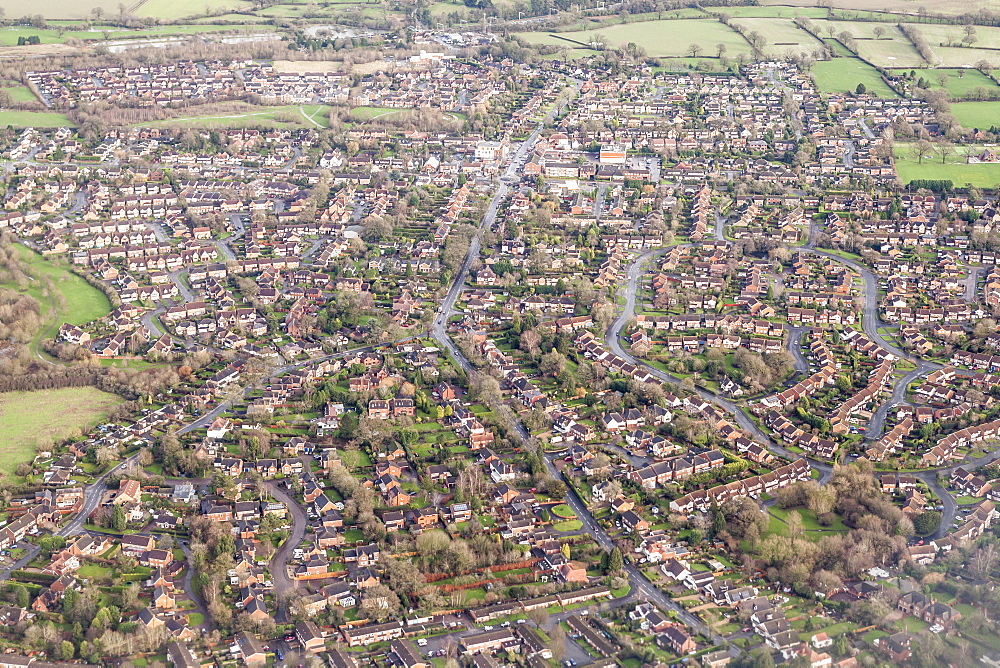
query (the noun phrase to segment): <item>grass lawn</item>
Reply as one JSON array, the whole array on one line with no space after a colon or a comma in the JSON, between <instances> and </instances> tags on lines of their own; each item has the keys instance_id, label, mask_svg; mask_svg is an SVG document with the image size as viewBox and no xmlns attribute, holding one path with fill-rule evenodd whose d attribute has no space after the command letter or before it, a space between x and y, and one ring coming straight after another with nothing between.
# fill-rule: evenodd
<instances>
[{"instance_id":1,"label":"grass lawn","mask_svg":"<svg viewBox=\"0 0 1000 668\"><path fill-rule=\"evenodd\" d=\"M1000 101L988 101L986 102L968 102L954 103L950 105L951 112L959 123L966 129L980 128L986 130L995 125L1000 126L998 122L1000 115Z\"/></svg>"},{"instance_id":2,"label":"grass lawn","mask_svg":"<svg viewBox=\"0 0 1000 668\"><path fill-rule=\"evenodd\" d=\"M806 508L802 507L790 509L783 509L775 506L768 509L769 513L784 526L786 525L780 520L786 520L790 512L795 511L800 515L802 527L809 535L817 537L822 533L831 532L845 532L849 529L842 522L838 516L833 524L827 527L821 525L818 521L815 514ZM772 520L772 527L774 523Z\"/></svg>"},{"instance_id":3,"label":"grass lawn","mask_svg":"<svg viewBox=\"0 0 1000 668\"><path fill-rule=\"evenodd\" d=\"M897 173L902 183L906 184L915 179L950 179L956 187L963 187L966 183L978 187L994 188L1000 181L1000 163L985 163L971 164L967 163L964 153L958 153L946 157L946 162L942 164L940 156L936 153L925 155L921 164L918 158L913 155L913 144L895 144L895 164ZM976 154L980 149L975 147L964 148Z\"/></svg>"},{"instance_id":4,"label":"grass lawn","mask_svg":"<svg viewBox=\"0 0 1000 668\"><path fill-rule=\"evenodd\" d=\"M364 535L362 531L357 529L349 529L344 532L344 538L345 542L350 543L354 543L360 541L364 539Z\"/></svg>"},{"instance_id":5,"label":"grass lawn","mask_svg":"<svg viewBox=\"0 0 1000 668\"><path fill-rule=\"evenodd\" d=\"M4 110L0 112L0 127L12 126L17 127L43 127L47 128L67 126L74 126L65 115L59 113Z\"/></svg>"},{"instance_id":6,"label":"grass lawn","mask_svg":"<svg viewBox=\"0 0 1000 668\"><path fill-rule=\"evenodd\" d=\"M102 579L108 577L112 569L94 564L85 564L78 569L77 573L81 578Z\"/></svg>"},{"instance_id":7,"label":"grass lawn","mask_svg":"<svg viewBox=\"0 0 1000 668\"><path fill-rule=\"evenodd\" d=\"M575 518L576 516L575 512L566 504L559 504L549 509L552 514L561 518L568 519Z\"/></svg>"},{"instance_id":8,"label":"grass lawn","mask_svg":"<svg viewBox=\"0 0 1000 668\"><path fill-rule=\"evenodd\" d=\"M825 93L837 93L854 92L859 83L863 83L866 87L868 93L887 98L895 98L899 96L884 82L876 69L858 58L848 57L816 62L811 68L812 76L819 91Z\"/></svg>"},{"instance_id":9,"label":"grass lawn","mask_svg":"<svg viewBox=\"0 0 1000 668\"><path fill-rule=\"evenodd\" d=\"M197 612L188 614L188 624L192 626L198 626L204 623L204 614Z\"/></svg>"},{"instance_id":10,"label":"grass lawn","mask_svg":"<svg viewBox=\"0 0 1000 668\"><path fill-rule=\"evenodd\" d=\"M9 474L13 472L19 463L32 460L36 444L63 439L76 429L84 431L104 420L111 409L124 401L121 397L89 387L78 387L28 392L12 392L0 394L0 470Z\"/></svg>"},{"instance_id":11,"label":"grass lawn","mask_svg":"<svg viewBox=\"0 0 1000 668\"><path fill-rule=\"evenodd\" d=\"M702 56L715 56L717 44L725 44L727 56L750 52L750 46L742 37L729 27L715 20L707 19L686 19L682 20L662 20L627 23L576 32L559 33L559 36L575 41L585 47L589 47L591 36L601 36L608 45L625 45L631 42L646 50L647 54L654 57L675 57L689 55L690 45L699 45Z\"/></svg>"},{"instance_id":12,"label":"grass lawn","mask_svg":"<svg viewBox=\"0 0 1000 668\"><path fill-rule=\"evenodd\" d=\"M553 529L557 531L576 531L582 528L583 524L581 520L568 520L566 521L557 523L553 525Z\"/></svg>"},{"instance_id":13,"label":"grass lawn","mask_svg":"<svg viewBox=\"0 0 1000 668\"><path fill-rule=\"evenodd\" d=\"M340 452L342 463L349 469L362 468L371 466L372 462L367 452L360 450L344 450Z\"/></svg>"},{"instance_id":14,"label":"grass lawn","mask_svg":"<svg viewBox=\"0 0 1000 668\"><path fill-rule=\"evenodd\" d=\"M916 633L929 628L930 624L922 620L912 616L908 616L901 619L897 622L897 627L909 633Z\"/></svg>"}]
</instances>

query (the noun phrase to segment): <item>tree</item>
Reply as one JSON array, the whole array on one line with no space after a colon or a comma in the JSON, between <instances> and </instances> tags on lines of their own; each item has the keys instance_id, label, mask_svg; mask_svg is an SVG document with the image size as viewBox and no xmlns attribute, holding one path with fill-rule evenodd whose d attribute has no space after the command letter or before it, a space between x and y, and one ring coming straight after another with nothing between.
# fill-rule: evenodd
<instances>
[{"instance_id":1,"label":"tree","mask_svg":"<svg viewBox=\"0 0 1000 668\"><path fill-rule=\"evenodd\" d=\"M564 630L559 623L553 629L550 635L549 647L552 652L552 658L557 662L561 662L566 653L566 635Z\"/></svg>"},{"instance_id":2,"label":"tree","mask_svg":"<svg viewBox=\"0 0 1000 668\"><path fill-rule=\"evenodd\" d=\"M716 46L717 57L721 59L726 52L727 48L726 44L722 43L718 43Z\"/></svg>"},{"instance_id":3,"label":"tree","mask_svg":"<svg viewBox=\"0 0 1000 668\"><path fill-rule=\"evenodd\" d=\"M614 547L609 554L608 561L607 572L610 574L616 574L621 572L624 567L624 562L622 552L620 548Z\"/></svg>"},{"instance_id":4,"label":"tree","mask_svg":"<svg viewBox=\"0 0 1000 668\"><path fill-rule=\"evenodd\" d=\"M927 535L937 530L940 526L942 517L940 512L936 511L925 511L916 517L913 521L914 531L920 535Z\"/></svg>"},{"instance_id":5,"label":"tree","mask_svg":"<svg viewBox=\"0 0 1000 668\"><path fill-rule=\"evenodd\" d=\"M885 29L881 26L877 26L873 29L873 33L876 39L880 39L885 35Z\"/></svg>"},{"instance_id":6,"label":"tree","mask_svg":"<svg viewBox=\"0 0 1000 668\"><path fill-rule=\"evenodd\" d=\"M125 512L121 505L115 505L112 512L111 524L113 529L118 532L121 532L125 530L127 526L127 520Z\"/></svg>"},{"instance_id":7,"label":"tree","mask_svg":"<svg viewBox=\"0 0 1000 668\"><path fill-rule=\"evenodd\" d=\"M398 610L400 602L398 596L388 587L384 585L376 585L365 590L359 610L363 615L375 621L382 621L394 615Z\"/></svg>"},{"instance_id":8,"label":"tree","mask_svg":"<svg viewBox=\"0 0 1000 668\"><path fill-rule=\"evenodd\" d=\"M865 94L867 90L865 84L863 83L858 83L855 92L857 95L861 95Z\"/></svg>"},{"instance_id":9,"label":"tree","mask_svg":"<svg viewBox=\"0 0 1000 668\"><path fill-rule=\"evenodd\" d=\"M929 141L925 139L919 139L914 146L914 151L918 160L918 164L922 164L922 161L926 153L927 153L933 149L933 144Z\"/></svg>"},{"instance_id":10,"label":"tree","mask_svg":"<svg viewBox=\"0 0 1000 668\"><path fill-rule=\"evenodd\" d=\"M692 58L696 58L702 53L703 49L698 43L692 43L688 46L687 51Z\"/></svg>"}]
</instances>

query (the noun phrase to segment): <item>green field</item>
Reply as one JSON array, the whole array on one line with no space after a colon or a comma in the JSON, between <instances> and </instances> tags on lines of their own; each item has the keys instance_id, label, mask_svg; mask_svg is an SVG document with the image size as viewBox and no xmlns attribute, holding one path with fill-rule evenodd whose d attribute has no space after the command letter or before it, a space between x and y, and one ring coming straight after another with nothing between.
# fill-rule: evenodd
<instances>
[{"instance_id":1,"label":"green field","mask_svg":"<svg viewBox=\"0 0 1000 668\"><path fill-rule=\"evenodd\" d=\"M978 9L978 5L974 7L966 0L937 0L925 6L932 13L958 15L970 12L973 8ZM879 10L885 12L895 12L913 15L918 5L911 0L880 0L878 4ZM857 10L861 13L868 13L872 8L872 0L829 0L825 4L836 9ZM793 6L816 7L816 0L759 0L760 4L766 6ZM995 9L995 6L986 5L985 9Z\"/></svg>"},{"instance_id":2,"label":"green field","mask_svg":"<svg viewBox=\"0 0 1000 668\"><path fill-rule=\"evenodd\" d=\"M30 275L36 278L48 276L65 298L66 309L55 318L54 328L65 323L78 325L85 324L108 314L111 309L109 300L105 294L85 281L82 277L45 259L39 254L21 245L15 245ZM43 315L50 309L52 300L43 296L43 286L33 285L25 291L39 302L43 310Z\"/></svg>"},{"instance_id":3,"label":"green field","mask_svg":"<svg viewBox=\"0 0 1000 668\"><path fill-rule=\"evenodd\" d=\"M26 86L13 86L11 87L3 87L2 89L10 98L12 102L24 102L37 100L35 96Z\"/></svg>"},{"instance_id":4,"label":"green field","mask_svg":"<svg viewBox=\"0 0 1000 668\"><path fill-rule=\"evenodd\" d=\"M727 7L707 7L706 10L715 14L724 13L735 18L786 18L793 19L799 16L803 16L811 18L824 18L828 15L825 9L817 7L800 7L778 6L767 7L763 6L737 6Z\"/></svg>"},{"instance_id":5,"label":"green field","mask_svg":"<svg viewBox=\"0 0 1000 668\"><path fill-rule=\"evenodd\" d=\"M564 519L571 519L576 517L575 512L566 504L559 504L553 507L552 507L550 512L555 516Z\"/></svg>"},{"instance_id":6,"label":"green field","mask_svg":"<svg viewBox=\"0 0 1000 668\"><path fill-rule=\"evenodd\" d=\"M650 57L675 57L688 55L690 45L695 44L701 47L701 56L716 56L716 44L725 44L727 56L750 52L750 47L740 35L717 20L699 19L649 21L620 24L583 31L558 33L563 37L577 42L587 48L592 38L598 36L604 39L607 45L622 46L633 43L645 50Z\"/></svg>"},{"instance_id":7,"label":"green field","mask_svg":"<svg viewBox=\"0 0 1000 668\"><path fill-rule=\"evenodd\" d=\"M231 10L238 11L252 8L252 4L244 0L145 0L136 12L140 16L149 17L164 20L175 20L188 17L204 15L209 12L217 12L221 10Z\"/></svg>"},{"instance_id":8,"label":"green field","mask_svg":"<svg viewBox=\"0 0 1000 668\"><path fill-rule=\"evenodd\" d=\"M811 69L812 75L818 90L824 93L837 93L854 92L859 83L863 83L869 93L888 98L898 97L895 93L882 79L878 71L872 66L857 58L833 58L835 59L815 62Z\"/></svg>"},{"instance_id":9,"label":"green field","mask_svg":"<svg viewBox=\"0 0 1000 668\"><path fill-rule=\"evenodd\" d=\"M33 459L36 444L65 438L78 429L85 431L104 420L111 409L124 401L120 397L89 387L78 387L28 392L12 392L0 394L0 471L11 474L19 463Z\"/></svg>"},{"instance_id":10,"label":"green field","mask_svg":"<svg viewBox=\"0 0 1000 668\"><path fill-rule=\"evenodd\" d=\"M951 113L965 129L980 128L985 130L996 125L1000 126L1000 102L992 101L988 102L968 102L954 103L950 105Z\"/></svg>"},{"instance_id":11,"label":"green field","mask_svg":"<svg viewBox=\"0 0 1000 668\"><path fill-rule=\"evenodd\" d=\"M906 184L915 179L932 179L951 180L956 187L963 187L967 184L978 187L995 188L1000 181L1000 163L967 164L964 152L946 157L946 162L942 164L940 155L935 152L926 155L921 165L914 153L913 144L897 144L894 148L896 170L901 182ZM969 146L969 150L974 154L982 149Z\"/></svg>"},{"instance_id":12,"label":"green field","mask_svg":"<svg viewBox=\"0 0 1000 668\"><path fill-rule=\"evenodd\" d=\"M42 44L51 44L64 43L70 39L94 41L129 39L139 39L149 37L161 37L211 32L225 32L239 30L237 26L214 25L210 24L196 25L163 26L130 30L117 29L101 30L82 30L83 24L72 22L58 28L7 27L0 29L0 46L15 46L19 37L37 36Z\"/></svg>"},{"instance_id":13,"label":"green field","mask_svg":"<svg viewBox=\"0 0 1000 668\"><path fill-rule=\"evenodd\" d=\"M931 83L933 88L942 88L941 80L945 81L943 87L952 98L961 98L978 88L984 88L988 93L997 94L1000 90L994 81L978 70L962 69L939 69L920 74Z\"/></svg>"},{"instance_id":14,"label":"green field","mask_svg":"<svg viewBox=\"0 0 1000 668\"><path fill-rule=\"evenodd\" d=\"M63 114L51 112L40 112L20 111L2 110L0 113L0 127L12 126L17 127L57 127L68 126L72 127L73 123Z\"/></svg>"},{"instance_id":15,"label":"green field","mask_svg":"<svg viewBox=\"0 0 1000 668\"><path fill-rule=\"evenodd\" d=\"M329 127L328 106L315 104L298 106L293 105L281 106L241 106L237 113L206 116L192 116L154 121L136 124L142 126L187 126L212 128L263 127Z\"/></svg>"},{"instance_id":16,"label":"green field","mask_svg":"<svg viewBox=\"0 0 1000 668\"><path fill-rule=\"evenodd\" d=\"M783 18L750 18L734 21L748 32L759 32L766 41L765 52L779 54L789 51L796 53L803 51L810 52L822 46L821 42L806 31L798 28L791 19Z\"/></svg>"},{"instance_id":17,"label":"green field","mask_svg":"<svg viewBox=\"0 0 1000 668\"><path fill-rule=\"evenodd\" d=\"M114 0L74 0L70 2L63 0L4 0L3 7L8 19L39 14L48 19L79 19L90 18L93 8L102 8L107 16L117 11L118 3Z\"/></svg>"}]
</instances>

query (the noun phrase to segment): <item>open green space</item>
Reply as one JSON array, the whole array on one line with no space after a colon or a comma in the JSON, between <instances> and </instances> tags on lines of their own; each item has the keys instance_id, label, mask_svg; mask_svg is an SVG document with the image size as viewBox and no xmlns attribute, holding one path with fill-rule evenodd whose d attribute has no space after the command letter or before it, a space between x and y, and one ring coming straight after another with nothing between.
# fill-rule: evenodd
<instances>
[{"instance_id":1,"label":"open green space","mask_svg":"<svg viewBox=\"0 0 1000 668\"><path fill-rule=\"evenodd\" d=\"M29 88L23 86L13 86L9 87L4 87L1 89L9 97L12 102L23 102L34 101L36 98Z\"/></svg>"},{"instance_id":2,"label":"open green space","mask_svg":"<svg viewBox=\"0 0 1000 668\"><path fill-rule=\"evenodd\" d=\"M73 126L73 123L63 114L52 112L40 112L5 110L0 110L0 127L12 126L17 127L29 127L50 128L68 126Z\"/></svg>"},{"instance_id":3,"label":"open green space","mask_svg":"<svg viewBox=\"0 0 1000 668\"><path fill-rule=\"evenodd\" d=\"M921 74L931 83L932 88L945 89L951 98L961 98L982 88L987 94L997 94L1000 89L994 81L978 70L966 69L940 69L930 72Z\"/></svg>"},{"instance_id":4,"label":"open green space","mask_svg":"<svg viewBox=\"0 0 1000 668\"><path fill-rule=\"evenodd\" d=\"M583 525L582 521L576 519L555 523L552 528L557 531L577 531L581 529Z\"/></svg>"},{"instance_id":5,"label":"open green space","mask_svg":"<svg viewBox=\"0 0 1000 668\"><path fill-rule=\"evenodd\" d=\"M733 56L739 53L750 53L750 46L740 35L726 25L712 19L684 19L680 20L657 20L613 25L585 31L558 33L562 37L572 40L585 47L589 47L593 37L602 38L607 45L622 46L633 43L645 50L649 56L677 57L691 54L691 45L698 45L700 56L716 56L718 44L724 45L726 55Z\"/></svg>"},{"instance_id":6,"label":"open green space","mask_svg":"<svg viewBox=\"0 0 1000 668\"><path fill-rule=\"evenodd\" d=\"M285 128L304 127L329 127L328 108L324 105L314 105L256 106L242 105L231 114L221 114L197 116L191 116L153 121L136 124L140 126L184 126L214 128L265 127L281 127Z\"/></svg>"},{"instance_id":7,"label":"open green space","mask_svg":"<svg viewBox=\"0 0 1000 668\"><path fill-rule=\"evenodd\" d=\"M77 430L86 431L106 418L110 410L123 401L119 396L88 387L76 387L26 392L12 392L0 394L0 471L11 474L19 463L29 461L33 458L36 446L65 438Z\"/></svg>"},{"instance_id":8,"label":"open green space","mask_svg":"<svg viewBox=\"0 0 1000 668\"><path fill-rule=\"evenodd\" d=\"M946 155L943 163L940 155L935 148L923 157L922 163L914 151L914 143L897 144L894 148L896 170L901 182L906 184L915 179L950 180L958 187L963 187L967 184L977 187L995 188L1000 181L1000 163L968 163L965 150L977 155L983 148L969 147L953 154Z\"/></svg>"},{"instance_id":9,"label":"open green space","mask_svg":"<svg viewBox=\"0 0 1000 668\"><path fill-rule=\"evenodd\" d=\"M88 283L80 276L72 272L67 268L46 260L43 256L21 245L15 245L29 275L36 280L24 292L35 298L43 309L43 317L52 306L52 299L43 295L44 288L38 280L47 277L51 279L56 288L65 297L65 307L56 316L52 326L56 328L64 323L79 325L87 323L108 314L111 309L108 297L102 292ZM17 289L15 285L8 284L3 287Z\"/></svg>"},{"instance_id":10,"label":"open green space","mask_svg":"<svg viewBox=\"0 0 1000 668\"><path fill-rule=\"evenodd\" d=\"M798 513L801 519L801 525L807 536L816 540L825 533L836 532L848 532L848 527L844 525L840 518L836 517L830 526L822 526L815 515L811 510L803 507L785 509L775 506L768 509L772 517L770 528L783 535L787 533L787 521L789 514L793 511Z\"/></svg>"},{"instance_id":11,"label":"open green space","mask_svg":"<svg viewBox=\"0 0 1000 668\"><path fill-rule=\"evenodd\" d=\"M887 98L894 98L899 96L884 82L879 73L874 67L856 57L847 57L815 62L811 69L813 78L818 90L823 93L841 93L854 92L859 84L864 84L868 93Z\"/></svg>"},{"instance_id":12,"label":"open green space","mask_svg":"<svg viewBox=\"0 0 1000 668\"><path fill-rule=\"evenodd\" d=\"M950 105L950 111L957 121L966 129L978 128L987 130L991 127L1000 125L1000 101L991 101L987 102L968 102L954 103Z\"/></svg>"},{"instance_id":13,"label":"open green space","mask_svg":"<svg viewBox=\"0 0 1000 668\"><path fill-rule=\"evenodd\" d=\"M808 32L800 28L789 18L746 18L734 22L743 28L746 34L753 32L761 33L765 41L764 52L769 53L779 54L789 51L797 53L803 50L809 52L821 46L821 42Z\"/></svg>"},{"instance_id":14,"label":"open green space","mask_svg":"<svg viewBox=\"0 0 1000 668\"><path fill-rule=\"evenodd\" d=\"M203 15L209 13L214 13L224 10L244 10L252 7L251 3L245 0L147 0L142 3L137 11L137 15L165 20L175 20L187 17Z\"/></svg>"},{"instance_id":15,"label":"open green space","mask_svg":"<svg viewBox=\"0 0 1000 668\"><path fill-rule=\"evenodd\" d=\"M71 39L94 41L153 38L200 33L238 30L239 26L211 25L181 25L159 26L137 29L94 29L84 29L83 23L70 23L63 26L40 28L21 26L15 26L0 28L0 46L16 46L19 38L38 37L41 44L62 44Z\"/></svg>"},{"instance_id":16,"label":"open green space","mask_svg":"<svg viewBox=\"0 0 1000 668\"><path fill-rule=\"evenodd\" d=\"M565 519L571 519L576 517L575 512L566 504L559 504L551 508L550 512L555 516Z\"/></svg>"},{"instance_id":17,"label":"open green space","mask_svg":"<svg viewBox=\"0 0 1000 668\"><path fill-rule=\"evenodd\" d=\"M5 0L3 4L6 16L10 18L16 17L40 15L48 19L83 19L91 17L91 13L95 8L99 8L109 15L117 10L118 3L114 0L74 0L70 2L63 0Z\"/></svg>"}]
</instances>

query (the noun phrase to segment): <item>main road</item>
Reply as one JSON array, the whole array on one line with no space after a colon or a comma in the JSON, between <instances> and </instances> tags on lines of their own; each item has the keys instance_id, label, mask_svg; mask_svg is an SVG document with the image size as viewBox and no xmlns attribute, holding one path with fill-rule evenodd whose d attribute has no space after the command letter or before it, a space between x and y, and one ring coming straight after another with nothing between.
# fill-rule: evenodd
<instances>
[{"instance_id":1,"label":"main road","mask_svg":"<svg viewBox=\"0 0 1000 668\"><path fill-rule=\"evenodd\" d=\"M519 166L537 141L541 131L540 127L534 130L531 135L519 144L497 184L497 188L489 203L486 211L476 233L470 241L469 249L461 266L441 303L433 322L431 332L433 337L441 347L449 352L454 360L468 373L472 371L472 366L447 335L448 320L453 312L456 301L464 289L470 269L480 254L482 235L493 226L500 206L510 192L511 184L519 179L518 172Z\"/></svg>"}]
</instances>

